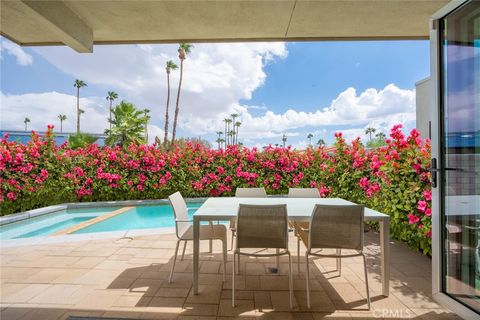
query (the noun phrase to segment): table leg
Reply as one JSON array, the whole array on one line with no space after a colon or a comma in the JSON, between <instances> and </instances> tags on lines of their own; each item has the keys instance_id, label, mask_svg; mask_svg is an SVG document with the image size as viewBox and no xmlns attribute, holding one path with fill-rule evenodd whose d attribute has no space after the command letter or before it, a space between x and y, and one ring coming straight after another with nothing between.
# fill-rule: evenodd
<instances>
[{"instance_id":1,"label":"table leg","mask_svg":"<svg viewBox=\"0 0 480 320\"><path fill-rule=\"evenodd\" d=\"M193 292L195 295L198 294L199 264L199 246L200 242L199 238L200 234L200 219L198 216L194 216L193 227Z\"/></svg>"},{"instance_id":2,"label":"table leg","mask_svg":"<svg viewBox=\"0 0 480 320\"><path fill-rule=\"evenodd\" d=\"M380 221L380 234L381 256L381 262L382 284L382 294L387 297L389 296L389 291L390 269L390 247L389 249L390 242L390 238L389 234L390 232L389 227L390 229L389 216Z\"/></svg>"}]
</instances>

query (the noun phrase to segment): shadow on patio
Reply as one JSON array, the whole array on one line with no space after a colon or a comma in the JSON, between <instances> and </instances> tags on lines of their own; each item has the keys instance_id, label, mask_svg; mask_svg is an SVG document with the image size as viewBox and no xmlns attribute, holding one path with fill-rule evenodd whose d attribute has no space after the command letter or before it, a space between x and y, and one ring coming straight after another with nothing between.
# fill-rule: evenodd
<instances>
[{"instance_id":1,"label":"shadow on patio","mask_svg":"<svg viewBox=\"0 0 480 320\"><path fill-rule=\"evenodd\" d=\"M294 309L288 308L288 261L286 257L281 259L280 274L268 274L267 268L275 265L274 258L242 258L240 272L236 284L237 308L231 308L231 253L227 265L227 282L222 281L221 257L219 243L215 244L213 254L208 253L207 243L202 243L200 261L199 295L192 295L192 259L190 242L184 261L177 260L173 282L168 284L168 275L171 267L175 235L162 235L136 238L132 240L103 240L32 247L8 248L2 249L2 319L66 319L69 315L119 318L164 319L221 319L231 317L266 319L314 319L334 317L338 319L364 318L447 319L459 319L455 315L448 312L432 301L430 287L430 259L395 242L391 243L391 270L390 297L384 297L381 293L378 235L371 230L365 237L372 309L367 312L366 305L362 260L357 258L343 259L341 277L335 269L335 259L327 258L311 259L311 287L312 309L306 309L305 272L297 273L296 252L293 259L294 293ZM291 236L291 248L295 248L295 239ZM306 267L302 262L301 271Z\"/></svg>"}]
</instances>

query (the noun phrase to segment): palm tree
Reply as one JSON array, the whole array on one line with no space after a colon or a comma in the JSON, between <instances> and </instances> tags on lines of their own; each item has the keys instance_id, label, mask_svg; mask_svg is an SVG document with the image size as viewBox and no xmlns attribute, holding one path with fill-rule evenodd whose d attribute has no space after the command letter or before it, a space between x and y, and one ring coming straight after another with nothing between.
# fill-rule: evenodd
<instances>
[{"instance_id":1,"label":"palm tree","mask_svg":"<svg viewBox=\"0 0 480 320\"><path fill-rule=\"evenodd\" d=\"M378 140L385 141L386 137L385 133L381 132L378 132L375 136Z\"/></svg>"},{"instance_id":2,"label":"palm tree","mask_svg":"<svg viewBox=\"0 0 480 320\"><path fill-rule=\"evenodd\" d=\"M31 122L29 118L27 117L24 118L25 131L27 131L27 127L29 122Z\"/></svg>"},{"instance_id":3,"label":"palm tree","mask_svg":"<svg viewBox=\"0 0 480 320\"><path fill-rule=\"evenodd\" d=\"M150 110L146 108L146 109L143 110L143 112L145 116L145 130L144 134L146 143L148 144L148 121L152 118L149 115Z\"/></svg>"},{"instance_id":4,"label":"palm tree","mask_svg":"<svg viewBox=\"0 0 480 320\"><path fill-rule=\"evenodd\" d=\"M311 146L312 145L311 140L313 138L313 134L309 133L307 136L307 139L309 139L309 146Z\"/></svg>"},{"instance_id":5,"label":"palm tree","mask_svg":"<svg viewBox=\"0 0 480 320\"><path fill-rule=\"evenodd\" d=\"M60 133L64 132L63 131L63 120L64 122L67 118L67 116L65 115L60 114L59 113L58 118L60 121Z\"/></svg>"},{"instance_id":6,"label":"palm tree","mask_svg":"<svg viewBox=\"0 0 480 320\"><path fill-rule=\"evenodd\" d=\"M177 121L178 117L179 109L179 103L181 88L183 77L183 64L187 54L191 52L193 45L186 43L180 43L178 51L179 55L180 63L180 75L178 88L177 95L176 106L174 116L174 120L172 132L172 143L174 143L176 134Z\"/></svg>"},{"instance_id":7,"label":"palm tree","mask_svg":"<svg viewBox=\"0 0 480 320\"><path fill-rule=\"evenodd\" d=\"M323 139L319 139L317 143L318 146L320 147L324 147L326 144L324 140Z\"/></svg>"},{"instance_id":8,"label":"palm tree","mask_svg":"<svg viewBox=\"0 0 480 320\"><path fill-rule=\"evenodd\" d=\"M112 110L112 104L114 100L118 98L118 94L112 91L108 91L107 93L106 100L109 101L109 120L110 128L111 130L111 126Z\"/></svg>"},{"instance_id":9,"label":"palm tree","mask_svg":"<svg viewBox=\"0 0 480 320\"><path fill-rule=\"evenodd\" d=\"M172 70L175 70L179 67L171 60L170 60L166 62L167 85L167 98L165 116L164 138L164 146L166 147L168 143L168 137L169 117L169 111L170 91L170 74Z\"/></svg>"},{"instance_id":10,"label":"palm tree","mask_svg":"<svg viewBox=\"0 0 480 320\"><path fill-rule=\"evenodd\" d=\"M225 137L226 145L230 145L229 139L230 125L232 122L232 120L228 118L226 118L225 120L224 118L225 126Z\"/></svg>"},{"instance_id":11,"label":"palm tree","mask_svg":"<svg viewBox=\"0 0 480 320\"><path fill-rule=\"evenodd\" d=\"M220 145L222 139L221 136L223 133L222 131L218 131L215 133L219 136L218 137L216 141L218 144L218 149L222 148L221 147L221 143Z\"/></svg>"},{"instance_id":12,"label":"palm tree","mask_svg":"<svg viewBox=\"0 0 480 320\"><path fill-rule=\"evenodd\" d=\"M80 93L80 88L88 85L83 81L78 79L76 79L73 86L77 88L77 133L81 132L80 131L80 109L79 105Z\"/></svg>"},{"instance_id":13,"label":"palm tree","mask_svg":"<svg viewBox=\"0 0 480 320\"><path fill-rule=\"evenodd\" d=\"M140 144L145 143L145 131L146 117L144 111L137 110L133 104L123 101L121 101L112 111L112 129L106 129L105 133L107 137L105 141L107 145L118 145L122 147L128 147L131 143Z\"/></svg>"},{"instance_id":14,"label":"palm tree","mask_svg":"<svg viewBox=\"0 0 480 320\"><path fill-rule=\"evenodd\" d=\"M285 148L287 139L287 137L285 133L282 135L283 148Z\"/></svg>"},{"instance_id":15,"label":"palm tree","mask_svg":"<svg viewBox=\"0 0 480 320\"><path fill-rule=\"evenodd\" d=\"M235 113L233 113L229 116L232 118L232 126L234 130L235 122L236 119L239 115ZM235 144L235 135L233 135L232 138L232 144Z\"/></svg>"},{"instance_id":16,"label":"palm tree","mask_svg":"<svg viewBox=\"0 0 480 320\"><path fill-rule=\"evenodd\" d=\"M232 124L232 128L228 133L229 138L230 136L230 144L233 145L234 143L235 129L234 131L233 126Z\"/></svg>"},{"instance_id":17,"label":"palm tree","mask_svg":"<svg viewBox=\"0 0 480 320\"><path fill-rule=\"evenodd\" d=\"M376 129L371 127L368 127L367 129L366 127L365 134L368 134L369 136L369 140L373 139L372 138L372 134L375 133Z\"/></svg>"},{"instance_id":18,"label":"palm tree","mask_svg":"<svg viewBox=\"0 0 480 320\"><path fill-rule=\"evenodd\" d=\"M238 121L234 123L234 131L236 131L235 134L236 140L233 142L236 144L238 144L238 132L240 125L241 127L241 122Z\"/></svg>"}]
</instances>

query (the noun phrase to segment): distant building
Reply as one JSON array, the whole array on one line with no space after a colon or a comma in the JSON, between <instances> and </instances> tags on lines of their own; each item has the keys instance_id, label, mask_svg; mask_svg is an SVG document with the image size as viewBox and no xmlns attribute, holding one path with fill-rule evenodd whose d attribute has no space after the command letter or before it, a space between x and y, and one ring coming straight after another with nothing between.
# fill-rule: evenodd
<instances>
[{"instance_id":1,"label":"distant building","mask_svg":"<svg viewBox=\"0 0 480 320\"><path fill-rule=\"evenodd\" d=\"M0 130L0 138L3 138L8 133L8 141L15 141L19 143L25 144L31 140L31 131L15 130ZM54 138L57 145L60 145L67 141L69 136L76 133L54 133ZM88 133L93 136L98 138L95 143L102 147L105 143L106 136L102 134L92 134ZM45 131L35 131L38 135L43 136L45 135Z\"/></svg>"}]
</instances>

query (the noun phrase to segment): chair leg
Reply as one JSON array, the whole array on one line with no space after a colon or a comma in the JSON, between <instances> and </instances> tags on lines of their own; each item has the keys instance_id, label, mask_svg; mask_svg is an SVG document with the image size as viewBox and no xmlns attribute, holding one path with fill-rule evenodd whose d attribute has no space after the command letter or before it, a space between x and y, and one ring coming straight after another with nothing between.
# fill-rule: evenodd
<instances>
[{"instance_id":1,"label":"chair leg","mask_svg":"<svg viewBox=\"0 0 480 320\"><path fill-rule=\"evenodd\" d=\"M234 251L233 256L233 263L232 280L232 307L235 307L235 275L238 270L236 270L236 254Z\"/></svg>"},{"instance_id":2,"label":"chair leg","mask_svg":"<svg viewBox=\"0 0 480 320\"><path fill-rule=\"evenodd\" d=\"M184 241L184 244L182 252L181 261L185 260L184 259L184 256L187 244L187 241Z\"/></svg>"},{"instance_id":3,"label":"chair leg","mask_svg":"<svg viewBox=\"0 0 480 320\"><path fill-rule=\"evenodd\" d=\"M280 258L279 254L279 250L278 247L276 250L276 254L275 259L277 272L279 275L280 264L279 262Z\"/></svg>"},{"instance_id":4,"label":"chair leg","mask_svg":"<svg viewBox=\"0 0 480 320\"><path fill-rule=\"evenodd\" d=\"M292 269L291 256L290 252L288 252L289 266L289 287L290 303L290 307L292 310L293 306L293 282Z\"/></svg>"},{"instance_id":5,"label":"chair leg","mask_svg":"<svg viewBox=\"0 0 480 320\"><path fill-rule=\"evenodd\" d=\"M307 302L307 306L310 310L310 296L309 279L309 267L308 254L308 250L305 255L306 261L306 284Z\"/></svg>"},{"instance_id":6,"label":"chair leg","mask_svg":"<svg viewBox=\"0 0 480 320\"><path fill-rule=\"evenodd\" d=\"M338 257L336 259L336 267L339 274L340 277L341 275L341 259L342 258ZM339 257L341 254L341 249L336 249L336 253Z\"/></svg>"},{"instance_id":7,"label":"chair leg","mask_svg":"<svg viewBox=\"0 0 480 320\"><path fill-rule=\"evenodd\" d=\"M235 258L237 259L236 262L237 266L235 267L237 268L236 271L237 276L240 272L240 258L241 256L239 255Z\"/></svg>"},{"instance_id":8,"label":"chair leg","mask_svg":"<svg viewBox=\"0 0 480 320\"><path fill-rule=\"evenodd\" d=\"M369 290L368 279L367 270L366 259L364 254L362 254L363 259L364 263L365 280L366 286L367 300L368 306L368 310L370 310L370 297Z\"/></svg>"},{"instance_id":9,"label":"chair leg","mask_svg":"<svg viewBox=\"0 0 480 320\"><path fill-rule=\"evenodd\" d=\"M222 238L222 251L223 269L223 282L227 281L226 280L226 271L227 253L227 241L225 237L223 240Z\"/></svg>"},{"instance_id":10,"label":"chair leg","mask_svg":"<svg viewBox=\"0 0 480 320\"><path fill-rule=\"evenodd\" d=\"M231 245L230 250L231 250L235 249L233 247L234 242L235 232L234 230L230 231L232 232L231 239Z\"/></svg>"},{"instance_id":11,"label":"chair leg","mask_svg":"<svg viewBox=\"0 0 480 320\"><path fill-rule=\"evenodd\" d=\"M174 268L176 263L177 255L179 247L180 241L182 240L178 239L176 245L175 253L173 263L172 265L170 274L169 279L169 283L172 283Z\"/></svg>"},{"instance_id":12,"label":"chair leg","mask_svg":"<svg viewBox=\"0 0 480 320\"><path fill-rule=\"evenodd\" d=\"M300 239L301 238L297 237L297 272L300 273Z\"/></svg>"}]
</instances>

